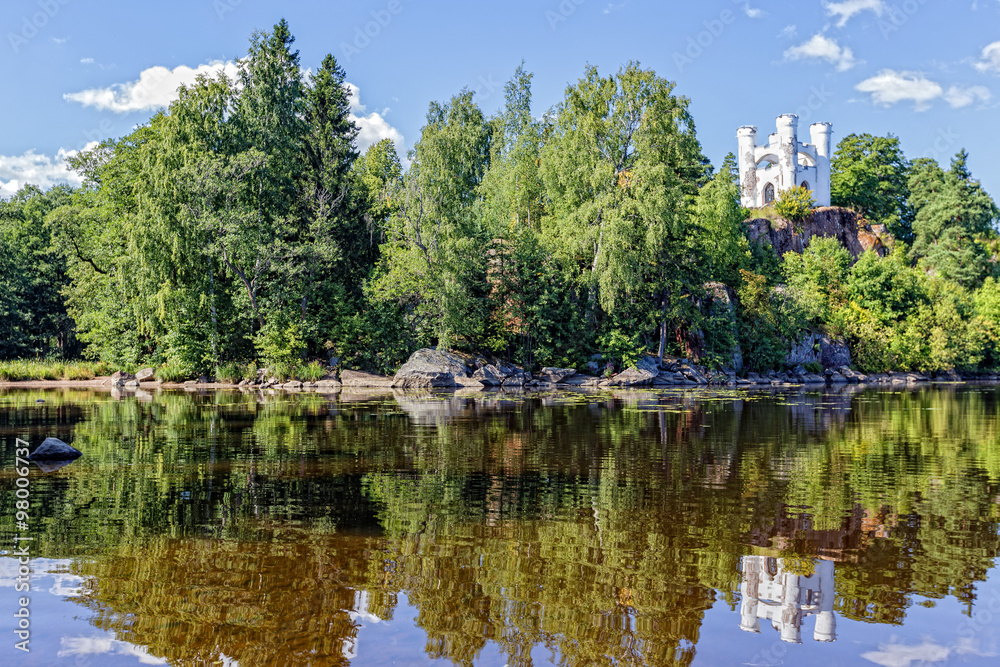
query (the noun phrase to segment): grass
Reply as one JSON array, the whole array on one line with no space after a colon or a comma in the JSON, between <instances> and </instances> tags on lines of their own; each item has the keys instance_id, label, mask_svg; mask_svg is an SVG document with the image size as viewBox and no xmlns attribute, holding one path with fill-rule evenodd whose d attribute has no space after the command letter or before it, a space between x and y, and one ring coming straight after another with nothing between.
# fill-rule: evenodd
<instances>
[{"instance_id":1,"label":"grass","mask_svg":"<svg viewBox=\"0 0 1000 667\"><path fill-rule=\"evenodd\" d=\"M111 370L109 366L103 362L46 360L12 360L10 361L0 361L0 381L63 380L88 380L98 376L110 374Z\"/></svg>"},{"instance_id":2,"label":"grass","mask_svg":"<svg viewBox=\"0 0 1000 667\"><path fill-rule=\"evenodd\" d=\"M155 372L155 378L161 382L180 382L197 377L197 373L189 367L176 363L168 363L159 367Z\"/></svg>"},{"instance_id":3,"label":"grass","mask_svg":"<svg viewBox=\"0 0 1000 667\"><path fill-rule=\"evenodd\" d=\"M221 365L216 369L215 377L217 382L237 384L243 380L251 380L256 378L257 374L257 366L253 363L229 362Z\"/></svg>"},{"instance_id":4,"label":"grass","mask_svg":"<svg viewBox=\"0 0 1000 667\"><path fill-rule=\"evenodd\" d=\"M315 382L321 379L326 375L328 371L323 363L318 361L314 361L307 364L301 364L295 369L294 374L297 379L303 382Z\"/></svg>"}]
</instances>

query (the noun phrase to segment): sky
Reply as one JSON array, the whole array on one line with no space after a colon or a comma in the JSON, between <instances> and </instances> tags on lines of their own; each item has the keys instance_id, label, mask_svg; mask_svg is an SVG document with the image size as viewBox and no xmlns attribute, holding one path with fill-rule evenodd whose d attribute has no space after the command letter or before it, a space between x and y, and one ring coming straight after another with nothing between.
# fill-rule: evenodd
<instances>
[{"instance_id":1,"label":"sky","mask_svg":"<svg viewBox=\"0 0 1000 667\"><path fill-rule=\"evenodd\" d=\"M608 75L633 60L676 83L675 93L688 98L703 150L716 166L736 147L736 129L755 124L766 137L779 114L794 113L800 117L800 136L807 137L809 123L833 122L835 143L852 133L898 136L908 158L933 157L946 166L960 148L969 150L971 171L996 198L1000 193L1000 0L714 0L673 2L646 0L482 0L475 2L412 0L331 1L177 0L167 3L71 0L5 0L0 6L0 197L8 197L27 182L46 188L61 182L79 184L79 177L66 169L65 158L102 140L126 135L174 98L178 85L191 82L198 73L233 72L255 30L268 30L283 17L288 21L304 68L315 68L331 52L344 68L354 94L352 111L361 129L360 149L388 136L404 155L419 137L429 105L470 88L487 115L504 105L503 85L522 61L533 75L533 112L538 116L557 104L590 63Z\"/></svg>"}]
</instances>

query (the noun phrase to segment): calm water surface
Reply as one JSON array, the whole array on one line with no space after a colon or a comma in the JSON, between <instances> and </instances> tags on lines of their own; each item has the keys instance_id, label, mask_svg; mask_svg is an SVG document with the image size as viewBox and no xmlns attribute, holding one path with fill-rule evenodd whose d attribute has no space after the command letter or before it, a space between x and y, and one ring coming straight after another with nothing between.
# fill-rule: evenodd
<instances>
[{"instance_id":1,"label":"calm water surface","mask_svg":"<svg viewBox=\"0 0 1000 667\"><path fill-rule=\"evenodd\" d=\"M946 387L896 391L847 389L754 394L738 391L505 394L496 393L281 395L227 392L122 395L68 390L0 392L0 551L0 665L360 665L448 663L486 665L988 665L1000 664L1000 391L995 387ZM52 435L84 451L82 459L50 473L31 466L30 528L26 534L15 528L15 436L37 444ZM14 649L18 564L11 552L18 533L32 536L31 653Z\"/></svg>"}]
</instances>

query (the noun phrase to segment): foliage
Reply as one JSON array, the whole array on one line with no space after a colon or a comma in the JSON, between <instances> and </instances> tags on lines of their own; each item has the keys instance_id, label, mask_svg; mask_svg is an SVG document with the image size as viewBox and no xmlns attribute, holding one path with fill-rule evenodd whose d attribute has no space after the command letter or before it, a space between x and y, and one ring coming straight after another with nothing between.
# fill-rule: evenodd
<instances>
[{"instance_id":1,"label":"foliage","mask_svg":"<svg viewBox=\"0 0 1000 667\"><path fill-rule=\"evenodd\" d=\"M909 244L912 240L912 211L908 200L910 196L909 182L910 166L903 153L898 138L894 136L877 137L869 134L851 134L840 141L831 163L831 198L833 205L857 209L868 221L885 225L894 238Z\"/></svg>"},{"instance_id":2,"label":"foliage","mask_svg":"<svg viewBox=\"0 0 1000 667\"><path fill-rule=\"evenodd\" d=\"M956 155L948 172L942 171L935 162L925 159L916 161L910 180L911 205L915 211L913 226L914 240L911 250L911 257L919 262L921 266L967 288L977 288L986 276L988 269L988 256L982 239L996 234L994 227L1000 217L1000 212L992 199L972 177L967 166L968 154L963 150Z\"/></svg>"},{"instance_id":3,"label":"foliage","mask_svg":"<svg viewBox=\"0 0 1000 667\"><path fill-rule=\"evenodd\" d=\"M795 186L782 191L774 205L775 211L782 217L795 223L801 223L807 218L815 205L815 200L810 190L802 186Z\"/></svg>"},{"instance_id":4,"label":"foliage","mask_svg":"<svg viewBox=\"0 0 1000 667\"><path fill-rule=\"evenodd\" d=\"M812 239L808 246L802 254L789 252L785 255L783 268L789 289L796 303L805 318L817 323L828 321L834 309L842 303L844 286L850 265L851 257L847 250L843 248L837 239L832 237L817 237Z\"/></svg>"}]
</instances>

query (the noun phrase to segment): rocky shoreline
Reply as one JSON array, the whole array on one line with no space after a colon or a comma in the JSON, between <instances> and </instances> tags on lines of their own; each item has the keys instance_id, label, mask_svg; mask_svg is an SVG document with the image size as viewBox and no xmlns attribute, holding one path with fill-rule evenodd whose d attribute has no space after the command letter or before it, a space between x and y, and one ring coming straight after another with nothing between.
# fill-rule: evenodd
<instances>
[{"instance_id":1,"label":"rocky shoreline","mask_svg":"<svg viewBox=\"0 0 1000 667\"><path fill-rule=\"evenodd\" d=\"M475 389L538 390L583 388L752 387L819 387L855 384L863 385L908 386L931 383L984 382L1000 382L999 373L961 374L953 370L930 375L913 372L863 374L845 366L825 369L822 374L810 372L800 364L788 371L750 372L741 377L732 369L712 370L683 358L668 356L661 363L657 357L645 355L633 366L616 373L609 367L604 375L598 375L600 361L591 361L585 374L573 368L544 368L534 374L516 365L434 349L424 349L416 351L393 377L348 369L339 371L332 369L324 377L313 382L291 381L281 382L262 369L256 379L233 383L217 382L205 377L180 383L156 382L152 368L142 369L134 375L120 371L109 377L78 381L32 381L0 382L0 387L44 388L107 388L129 391L147 387L197 389L237 388L252 389L312 390L319 392L335 392L345 389L374 389L397 390L424 389Z\"/></svg>"}]
</instances>

